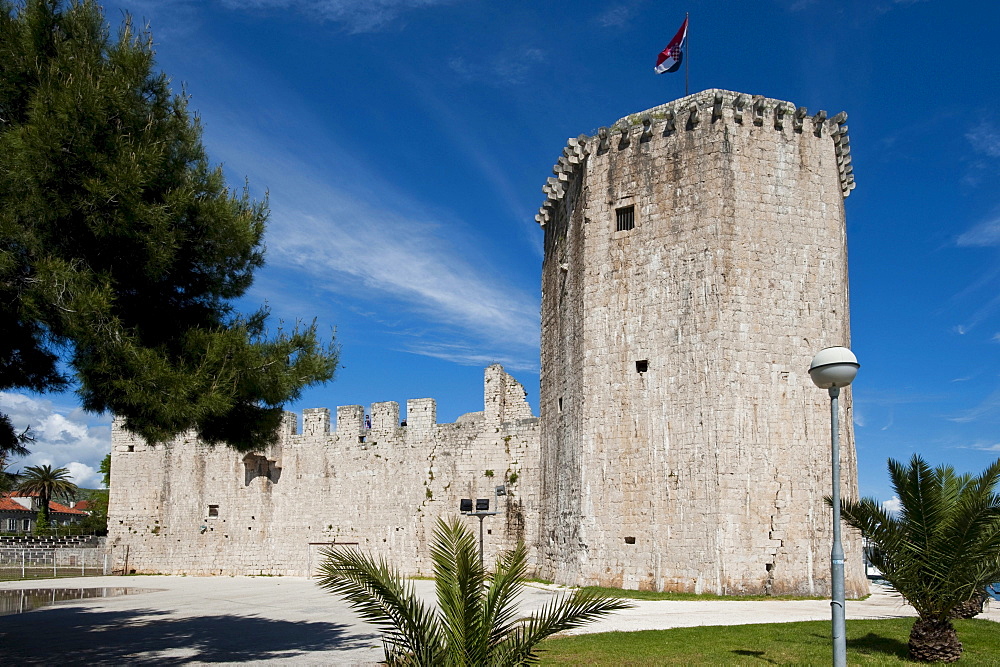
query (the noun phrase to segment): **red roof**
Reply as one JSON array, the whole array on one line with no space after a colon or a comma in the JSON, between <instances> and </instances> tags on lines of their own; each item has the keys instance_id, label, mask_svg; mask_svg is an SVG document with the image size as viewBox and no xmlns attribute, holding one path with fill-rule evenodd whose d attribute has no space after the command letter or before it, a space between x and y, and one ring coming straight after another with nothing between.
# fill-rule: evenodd
<instances>
[{"instance_id":1,"label":"red roof","mask_svg":"<svg viewBox=\"0 0 1000 667\"><path fill-rule=\"evenodd\" d=\"M16 492L12 492L6 494L0 495L0 511L11 511L34 512L33 510L29 510L19 503L11 499L15 497L37 497L37 494L24 494ZM75 515L86 515L86 512L74 508L70 508L62 504L55 501L49 501L49 508L50 512Z\"/></svg>"}]
</instances>

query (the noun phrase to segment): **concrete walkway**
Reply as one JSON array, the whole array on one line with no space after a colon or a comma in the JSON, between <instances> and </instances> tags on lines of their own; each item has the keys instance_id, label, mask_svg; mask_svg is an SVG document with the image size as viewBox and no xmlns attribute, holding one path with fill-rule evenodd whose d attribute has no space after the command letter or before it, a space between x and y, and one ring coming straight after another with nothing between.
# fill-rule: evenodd
<instances>
[{"instance_id":1,"label":"concrete walkway","mask_svg":"<svg viewBox=\"0 0 1000 667\"><path fill-rule=\"evenodd\" d=\"M156 589L150 593L69 601L25 613L5 616L0 627L0 659L6 664L170 665L210 663L332 665L377 663L383 655L377 631L357 618L338 597L321 591L311 579L286 577L193 577L143 576L135 577L107 577L0 583L0 589L123 587ZM683 601L638 601L636 607L587 626L582 632L625 631L706 625L724 625L830 619L828 601ZM848 619L913 616L913 610L881 589L866 601L847 603ZM522 611L530 613L559 593L557 588L531 585L522 598ZM416 581L419 594L429 601L433 594L433 581ZM1000 622L1000 603L995 603L983 617Z\"/></svg>"}]
</instances>

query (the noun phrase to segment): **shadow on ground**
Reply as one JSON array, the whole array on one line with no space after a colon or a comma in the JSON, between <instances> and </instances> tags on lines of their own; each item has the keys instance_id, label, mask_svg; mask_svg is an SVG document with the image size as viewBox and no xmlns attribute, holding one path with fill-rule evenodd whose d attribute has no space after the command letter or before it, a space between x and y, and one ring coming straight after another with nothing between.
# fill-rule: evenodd
<instances>
[{"instance_id":1,"label":"shadow on ground","mask_svg":"<svg viewBox=\"0 0 1000 667\"><path fill-rule=\"evenodd\" d=\"M171 618L155 610L95 611L78 608L52 608L4 618L0 638L0 653L5 664L89 664L172 665L193 662L243 662L295 657L311 651L340 651L381 646L377 635L357 632L344 625L320 622L294 622L256 617L231 615Z\"/></svg>"},{"instance_id":2,"label":"shadow on ground","mask_svg":"<svg viewBox=\"0 0 1000 667\"><path fill-rule=\"evenodd\" d=\"M767 658L764 651L742 650L734 650L731 652L739 656L757 658L758 660L772 664L779 664L774 660Z\"/></svg>"},{"instance_id":3,"label":"shadow on ground","mask_svg":"<svg viewBox=\"0 0 1000 667\"><path fill-rule=\"evenodd\" d=\"M872 633L868 633L867 635L853 639L847 638L847 644L848 648L862 654L871 655L881 654L893 656L903 659L908 657L908 644L897 639L885 637Z\"/></svg>"}]
</instances>

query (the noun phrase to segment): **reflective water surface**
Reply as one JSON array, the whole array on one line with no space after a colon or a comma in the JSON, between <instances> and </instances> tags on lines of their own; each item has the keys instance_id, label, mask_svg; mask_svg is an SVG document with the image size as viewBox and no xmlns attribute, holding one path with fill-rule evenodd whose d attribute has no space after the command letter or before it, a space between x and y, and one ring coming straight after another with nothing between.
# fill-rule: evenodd
<instances>
[{"instance_id":1,"label":"reflective water surface","mask_svg":"<svg viewBox=\"0 0 1000 667\"><path fill-rule=\"evenodd\" d=\"M133 588L129 587L91 587L89 588L35 588L0 590L0 615L5 615L22 613L61 602L81 599L110 597L153 592L160 589Z\"/></svg>"}]
</instances>

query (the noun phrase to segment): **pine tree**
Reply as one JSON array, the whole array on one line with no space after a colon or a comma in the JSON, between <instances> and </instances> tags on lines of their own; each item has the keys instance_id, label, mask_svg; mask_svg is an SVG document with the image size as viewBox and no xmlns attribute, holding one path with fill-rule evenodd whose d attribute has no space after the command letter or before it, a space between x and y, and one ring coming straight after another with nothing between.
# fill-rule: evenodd
<instances>
[{"instance_id":1,"label":"pine tree","mask_svg":"<svg viewBox=\"0 0 1000 667\"><path fill-rule=\"evenodd\" d=\"M274 439L284 402L295 399L304 387L332 379L337 362L337 348L318 339L314 324L267 334L265 310L240 316L232 302L245 293L263 260L262 241L268 206L226 186L220 167L211 165L201 142L201 129L184 96L172 93L166 74L156 72L149 30L136 30L127 17L113 39L98 5L91 0L66 4L60 0L28 0L22 5L0 0L0 390L53 391L75 385L86 411L111 411L124 418L126 428L152 441L163 441L192 427L208 443L224 442L245 451ZM0 448L20 443L8 420L0 419Z\"/></svg>"}]
</instances>

